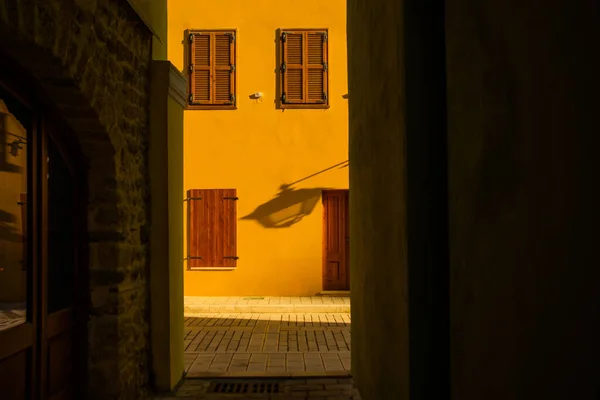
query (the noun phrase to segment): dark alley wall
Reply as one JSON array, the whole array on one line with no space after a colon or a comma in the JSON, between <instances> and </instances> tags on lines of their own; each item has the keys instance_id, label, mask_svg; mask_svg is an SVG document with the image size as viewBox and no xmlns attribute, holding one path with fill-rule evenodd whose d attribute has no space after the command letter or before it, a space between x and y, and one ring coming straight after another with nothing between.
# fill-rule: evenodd
<instances>
[{"instance_id":1,"label":"dark alley wall","mask_svg":"<svg viewBox=\"0 0 600 400\"><path fill-rule=\"evenodd\" d=\"M352 366L356 381L365 398L380 399L408 398L409 392L415 398L435 398L441 400L448 391L448 266L445 79L442 1L415 2L411 3L348 1L349 92L350 106L350 159L353 167L350 173L350 255L353 331ZM435 24L425 18L429 11L437 8L437 20Z\"/></svg>"},{"instance_id":2,"label":"dark alley wall","mask_svg":"<svg viewBox=\"0 0 600 400\"><path fill-rule=\"evenodd\" d=\"M394 22L402 10L392 2L371 2L373 8L367 13L370 6L364 0L348 0L349 144L349 157L353 166L350 172L350 255L352 338L352 374L364 399L408 399L408 304L407 300L406 231L403 223L406 219L404 178L405 164L403 157L405 152L404 129L401 119L403 100L401 96L402 76L396 72L403 68L398 56L402 36ZM390 397L383 397L384 387Z\"/></svg>"},{"instance_id":3,"label":"dark alley wall","mask_svg":"<svg viewBox=\"0 0 600 400\"><path fill-rule=\"evenodd\" d=\"M450 272L451 393L453 399L597 399L599 395L598 328L598 229L597 161L594 153L599 146L597 115L600 67L592 39L600 37L598 2L591 0L569 3L556 0L541 2L451 0L446 2L448 156ZM433 144L446 145L436 134L441 126L422 122L426 103L431 102L430 119L445 122L439 97L445 95L443 86L434 93L435 84L443 81L435 67L423 67L434 83L415 72L415 64L437 55L413 50L416 42L434 42L439 23L434 13L415 10L415 2L348 0L348 28L350 114L351 258L353 338L353 374L364 399L424 399L419 377L428 370L443 379L443 371L419 341L422 334L441 351L445 344L426 327L444 327L443 299L429 291L445 277L424 254L444 263L442 237L424 211L414 206L416 193L436 215L443 215L437 194L445 182L431 170L421 177L429 192L419 188L417 154L432 165ZM418 319L416 303L426 303L433 312ZM427 271L430 287L413 271ZM413 364L420 353L429 365ZM431 379L429 385L439 385L439 379ZM426 228L417 227L419 217ZM420 85L425 96L414 89Z\"/></svg>"},{"instance_id":4,"label":"dark alley wall","mask_svg":"<svg viewBox=\"0 0 600 400\"><path fill-rule=\"evenodd\" d=\"M566 2L556 0L540 2L452 0L447 3L448 84L451 235L451 282L453 399L598 399L600 386L598 355L599 270L598 241L598 164L596 152L599 147L598 99L600 62L593 48L600 33L600 3L593 0Z\"/></svg>"}]
</instances>

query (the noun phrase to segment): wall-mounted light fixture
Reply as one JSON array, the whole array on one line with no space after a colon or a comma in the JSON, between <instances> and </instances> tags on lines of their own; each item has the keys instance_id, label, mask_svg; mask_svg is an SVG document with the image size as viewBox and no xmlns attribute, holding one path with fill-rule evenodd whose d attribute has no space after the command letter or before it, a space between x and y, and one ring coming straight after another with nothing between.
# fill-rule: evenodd
<instances>
[{"instance_id":1,"label":"wall-mounted light fixture","mask_svg":"<svg viewBox=\"0 0 600 400\"><path fill-rule=\"evenodd\" d=\"M251 99L259 101L257 102L262 102L263 94L262 92L254 92L256 93L252 93L249 97Z\"/></svg>"}]
</instances>

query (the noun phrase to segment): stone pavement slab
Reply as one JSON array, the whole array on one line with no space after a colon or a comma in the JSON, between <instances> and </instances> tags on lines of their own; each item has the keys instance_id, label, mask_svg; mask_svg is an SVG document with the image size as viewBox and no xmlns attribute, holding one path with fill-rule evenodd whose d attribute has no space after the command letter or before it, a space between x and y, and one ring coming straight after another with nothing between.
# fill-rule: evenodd
<instances>
[{"instance_id":1,"label":"stone pavement slab","mask_svg":"<svg viewBox=\"0 0 600 400\"><path fill-rule=\"evenodd\" d=\"M184 333L186 377L244 376L248 377L287 376L348 376L350 372L351 331L349 314L341 313L287 314L228 314L202 314L186 315Z\"/></svg>"},{"instance_id":2,"label":"stone pavement slab","mask_svg":"<svg viewBox=\"0 0 600 400\"><path fill-rule=\"evenodd\" d=\"M208 297L184 296L184 313L219 313L223 312L236 313L350 313L350 296L323 296L301 297Z\"/></svg>"}]
</instances>

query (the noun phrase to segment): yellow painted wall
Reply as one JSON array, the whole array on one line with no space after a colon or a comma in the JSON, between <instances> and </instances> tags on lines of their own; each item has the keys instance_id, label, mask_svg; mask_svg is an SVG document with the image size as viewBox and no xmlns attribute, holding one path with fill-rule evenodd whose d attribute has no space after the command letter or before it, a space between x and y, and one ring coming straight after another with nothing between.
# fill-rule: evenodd
<instances>
[{"instance_id":1,"label":"yellow painted wall","mask_svg":"<svg viewBox=\"0 0 600 400\"><path fill-rule=\"evenodd\" d=\"M289 184L348 159L346 27L346 0L305 0L287 5L277 0L239 0L208 2L192 2L185 0L168 0L168 57L180 70L184 71L184 30L189 29L237 29L237 110L184 111L184 189L221 188L236 188L238 192L238 265L236 271L185 271L184 292L187 296L214 295L312 295L322 290L322 208L320 199L310 215L288 228L266 228L255 220L240 219L277 195L282 184ZM282 28L329 28L329 56L330 110L276 110L276 83L280 61L276 57L279 42L276 30ZM335 168L296 184L295 189L348 188L348 168ZM254 92L263 92L262 100L249 99Z\"/></svg>"}]
</instances>

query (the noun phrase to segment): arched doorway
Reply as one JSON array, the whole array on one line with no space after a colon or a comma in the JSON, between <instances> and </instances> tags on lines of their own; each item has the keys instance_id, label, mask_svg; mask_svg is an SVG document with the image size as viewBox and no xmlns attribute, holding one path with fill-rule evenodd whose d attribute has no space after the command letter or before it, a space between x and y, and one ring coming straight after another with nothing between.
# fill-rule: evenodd
<instances>
[{"instance_id":1,"label":"arched doorway","mask_svg":"<svg viewBox=\"0 0 600 400\"><path fill-rule=\"evenodd\" d=\"M3 399L11 400L30 399L71 399L82 398L85 366L86 328L85 293L87 293L83 241L85 230L85 183L74 140L68 129L46 109L37 104L19 84L28 81L14 74L8 76L3 69L0 75L0 391Z\"/></svg>"}]
</instances>

